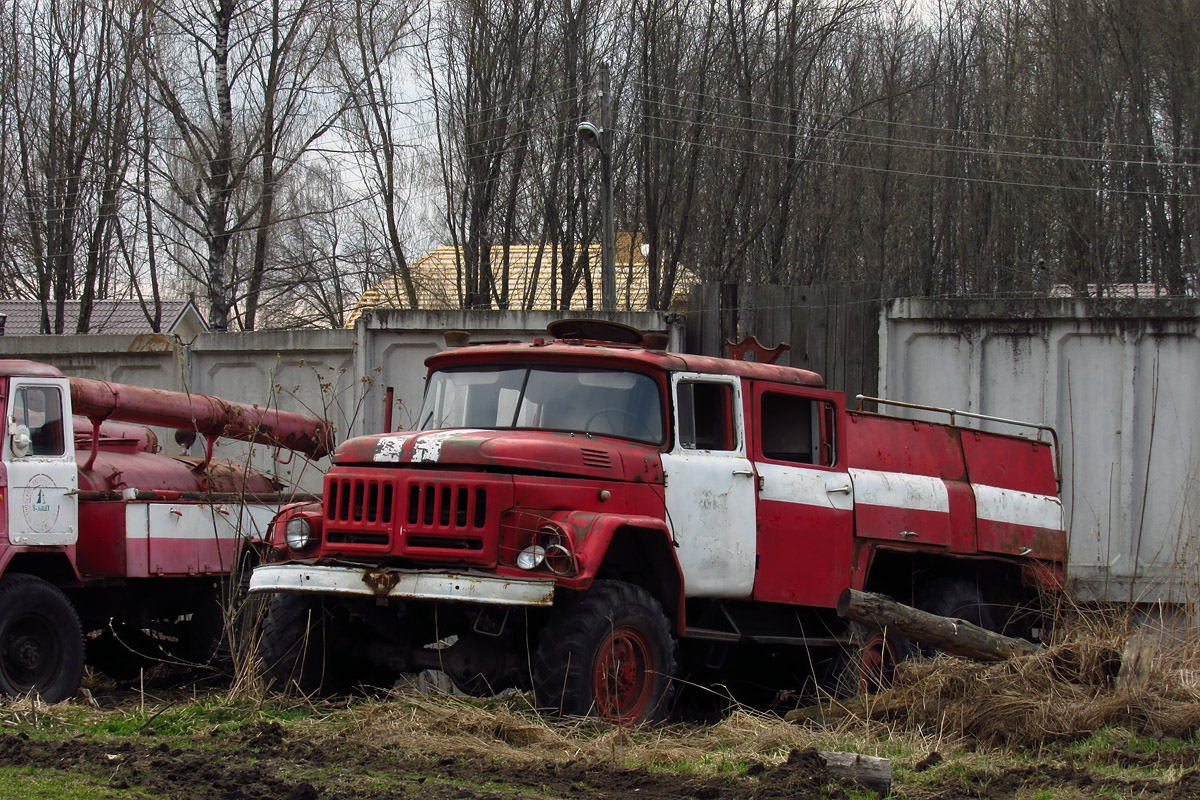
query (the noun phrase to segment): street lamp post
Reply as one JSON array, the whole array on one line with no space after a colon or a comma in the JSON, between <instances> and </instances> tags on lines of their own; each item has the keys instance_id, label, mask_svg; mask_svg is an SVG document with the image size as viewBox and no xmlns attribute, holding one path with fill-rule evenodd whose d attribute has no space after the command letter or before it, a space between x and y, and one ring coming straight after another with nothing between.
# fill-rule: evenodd
<instances>
[{"instance_id":1,"label":"street lamp post","mask_svg":"<svg viewBox=\"0 0 1200 800\"><path fill-rule=\"evenodd\" d=\"M583 142L599 150L600 155L601 177L601 225L602 229L601 300L603 310L613 311L616 307L615 262L615 234L613 214L613 193L611 163L612 126L610 100L610 72L607 63L599 66L601 123L599 127L588 121L581 122L577 128L577 134Z\"/></svg>"}]
</instances>

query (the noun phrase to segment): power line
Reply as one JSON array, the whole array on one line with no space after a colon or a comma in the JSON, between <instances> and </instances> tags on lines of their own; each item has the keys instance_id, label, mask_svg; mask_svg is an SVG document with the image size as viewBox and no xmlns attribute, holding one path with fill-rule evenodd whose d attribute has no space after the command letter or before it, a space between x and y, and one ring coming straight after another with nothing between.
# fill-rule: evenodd
<instances>
[{"instance_id":1,"label":"power line","mask_svg":"<svg viewBox=\"0 0 1200 800\"><path fill-rule=\"evenodd\" d=\"M894 168L885 168L843 161L836 161L799 155L770 153L699 142L696 146L712 150L760 158L803 163L834 168L843 168L880 174L888 174L906 177L956 181L1019 188L1073 191L1126 196L1139 196L1154 197L1167 195L1179 198L1200 198L1200 193L1178 192L1159 192L1111 187L1083 186L1074 186L1059 184L1027 182L964 174L951 175ZM657 136L639 131L626 129L621 132L629 136L676 143L676 138Z\"/></svg>"},{"instance_id":2,"label":"power line","mask_svg":"<svg viewBox=\"0 0 1200 800\"><path fill-rule=\"evenodd\" d=\"M769 110L804 114L809 116L824 117L835 122L850 121L893 124L902 127L968 136L994 137L1039 143L1070 144L1103 147L1116 146L1134 149L1157 149L1158 145L1076 139L1015 134L998 131L983 131L909 122L879 120L857 114L848 114L802 109L794 106L778 105L765 102L726 97L645 82L639 82L636 86L686 95L721 104L748 105ZM1200 146L1181 146L1179 150L1200 151ZM694 110L706 110L704 106L696 107L682 106Z\"/></svg>"},{"instance_id":3,"label":"power line","mask_svg":"<svg viewBox=\"0 0 1200 800\"><path fill-rule=\"evenodd\" d=\"M896 138L845 129L839 130L832 127L803 129L765 130L747 125L724 124L639 113L634 119L669 123L685 128L699 125L708 130L724 131L743 136L757 136L784 139L815 139L852 144L879 145L901 150L986 156L990 158L1001 157L1059 162L1077 162L1101 165L1138 165L1162 168L1200 169L1200 162L1176 162L1157 159L1150 161L1116 157L1082 156L1066 154L992 149L987 147ZM728 117L733 123L757 121L724 112L704 112L719 117ZM876 119L871 124L891 124ZM682 110L690 110L684 106L676 106ZM1122 147L1113 143L1111 147Z\"/></svg>"}]
</instances>

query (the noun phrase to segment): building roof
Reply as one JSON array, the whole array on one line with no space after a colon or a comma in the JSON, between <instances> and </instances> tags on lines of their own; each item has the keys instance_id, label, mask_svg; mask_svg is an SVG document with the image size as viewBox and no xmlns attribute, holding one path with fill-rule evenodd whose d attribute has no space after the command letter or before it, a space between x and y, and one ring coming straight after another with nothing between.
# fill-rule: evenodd
<instances>
[{"instance_id":1,"label":"building roof","mask_svg":"<svg viewBox=\"0 0 1200 800\"><path fill-rule=\"evenodd\" d=\"M94 302L88 334L139 334L152 332L140 302L133 300L103 300ZM41 303L35 300L0 300L0 317L4 318L2 333L8 336L35 335L40 333ZM201 330L208 330L208 326L191 300L163 300L162 305L162 333L173 333L187 319ZM64 306L64 333L75 333L79 312L80 301L67 301Z\"/></svg>"},{"instance_id":2,"label":"building roof","mask_svg":"<svg viewBox=\"0 0 1200 800\"><path fill-rule=\"evenodd\" d=\"M509 296L512 307L543 311L555 309L554 299L561 291L557 276L551 274L561 260L552 245L509 245ZM417 293L417 306L422 309L461 309L459 278L460 248L444 245L429 252L410 264L409 268ZM640 234L617 233L614 258L617 288L617 309L622 310L647 310L649 289L648 269L642 252ZM364 292L348 319L345 327L352 328L363 313L372 308L404 309L410 307L403 282L398 275L392 275ZM599 306L601 286L601 246L591 244L587 249L595 302ZM681 265L677 277L673 305L685 304L688 290L695 281L693 274ZM572 307L581 308L586 302L586 290L582 281L572 297ZM499 273L503 250L499 245L492 248L493 268Z\"/></svg>"}]
</instances>

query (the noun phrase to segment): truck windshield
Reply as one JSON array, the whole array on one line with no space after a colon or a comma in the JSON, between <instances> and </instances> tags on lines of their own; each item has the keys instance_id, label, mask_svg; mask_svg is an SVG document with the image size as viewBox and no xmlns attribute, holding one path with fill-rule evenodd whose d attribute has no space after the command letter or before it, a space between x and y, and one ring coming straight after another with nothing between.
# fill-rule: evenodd
<instances>
[{"instance_id":1,"label":"truck windshield","mask_svg":"<svg viewBox=\"0 0 1200 800\"><path fill-rule=\"evenodd\" d=\"M662 404L658 384L650 377L636 372L560 367L497 366L493 368L440 369L430 376L418 426L419 430L459 428L506 429L543 429L608 435L650 443L661 443L663 439Z\"/></svg>"}]
</instances>

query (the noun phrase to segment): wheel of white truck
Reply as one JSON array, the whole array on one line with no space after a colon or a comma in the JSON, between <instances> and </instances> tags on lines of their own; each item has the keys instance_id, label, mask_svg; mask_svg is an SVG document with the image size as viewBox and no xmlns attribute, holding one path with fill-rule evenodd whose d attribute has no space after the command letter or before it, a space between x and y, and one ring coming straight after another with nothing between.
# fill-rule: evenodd
<instances>
[{"instance_id":1,"label":"wheel of white truck","mask_svg":"<svg viewBox=\"0 0 1200 800\"><path fill-rule=\"evenodd\" d=\"M269 596L259 639L259 652L264 676L270 689L281 692L298 691L305 695L333 693L344 688L344 683L330 665L328 645L332 618L322 598L282 593Z\"/></svg>"},{"instance_id":2,"label":"wheel of white truck","mask_svg":"<svg viewBox=\"0 0 1200 800\"><path fill-rule=\"evenodd\" d=\"M538 705L568 715L591 715L624 726L663 719L667 711L667 697L676 668L676 644L661 605L646 589L620 581L596 581L588 592L565 596L540 634L540 644L533 658L533 681Z\"/></svg>"},{"instance_id":3,"label":"wheel of white truck","mask_svg":"<svg viewBox=\"0 0 1200 800\"><path fill-rule=\"evenodd\" d=\"M60 589L32 575L14 574L0 578L0 694L19 695L35 692L46 702L55 703L74 696L78 691L84 663L84 641L80 622L75 609Z\"/></svg>"},{"instance_id":4,"label":"wheel of white truck","mask_svg":"<svg viewBox=\"0 0 1200 800\"><path fill-rule=\"evenodd\" d=\"M168 655L162 648L161 642L156 641L144 630L131 625L111 620L100 633L87 641L86 652L87 663L117 681L124 681L137 678L143 669L148 669Z\"/></svg>"}]
</instances>

